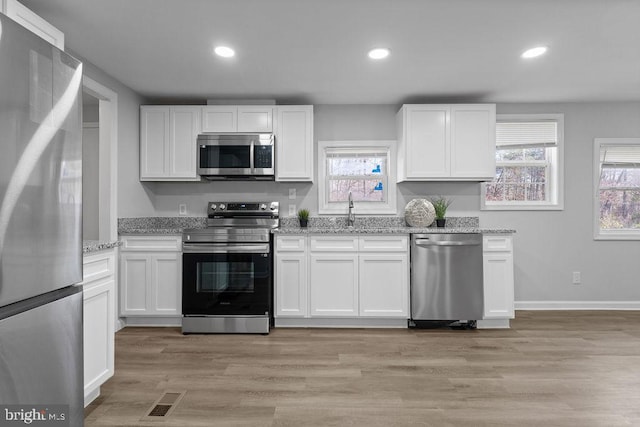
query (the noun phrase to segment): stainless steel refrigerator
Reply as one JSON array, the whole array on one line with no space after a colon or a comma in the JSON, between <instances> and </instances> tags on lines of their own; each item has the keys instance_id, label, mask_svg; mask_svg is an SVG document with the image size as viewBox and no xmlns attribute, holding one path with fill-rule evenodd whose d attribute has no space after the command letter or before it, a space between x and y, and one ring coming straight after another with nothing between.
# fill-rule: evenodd
<instances>
[{"instance_id":1,"label":"stainless steel refrigerator","mask_svg":"<svg viewBox=\"0 0 640 427\"><path fill-rule=\"evenodd\" d=\"M14 425L6 418L27 417L27 411L37 411L37 415L60 421L54 425L82 426L83 420L82 290L75 285L82 281L81 182L82 173L81 140L81 92L82 64L0 13L0 425Z\"/></svg>"}]
</instances>

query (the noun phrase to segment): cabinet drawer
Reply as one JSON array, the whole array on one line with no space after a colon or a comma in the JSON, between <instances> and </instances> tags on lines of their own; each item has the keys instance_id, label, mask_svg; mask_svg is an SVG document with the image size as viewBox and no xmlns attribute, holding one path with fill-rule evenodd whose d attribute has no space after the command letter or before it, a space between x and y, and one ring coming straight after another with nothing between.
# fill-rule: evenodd
<instances>
[{"instance_id":1,"label":"cabinet drawer","mask_svg":"<svg viewBox=\"0 0 640 427\"><path fill-rule=\"evenodd\" d=\"M359 238L359 251L376 252L406 252L408 249L408 240L407 236L368 236Z\"/></svg>"},{"instance_id":2,"label":"cabinet drawer","mask_svg":"<svg viewBox=\"0 0 640 427\"><path fill-rule=\"evenodd\" d=\"M340 252L349 251L347 252L357 251L358 247L358 238L350 236L316 236L311 238L310 247L311 251L324 252L332 251L336 252Z\"/></svg>"},{"instance_id":3,"label":"cabinet drawer","mask_svg":"<svg viewBox=\"0 0 640 427\"><path fill-rule=\"evenodd\" d=\"M115 257L114 252L112 249L110 252L98 254L86 255L83 258L83 280L82 284L85 285L89 283L114 274L115 266Z\"/></svg>"},{"instance_id":4,"label":"cabinet drawer","mask_svg":"<svg viewBox=\"0 0 640 427\"><path fill-rule=\"evenodd\" d=\"M509 236L483 236L483 252L512 252L512 238Z\"/></svg>"},{"instance_id":5,"label":"cabinet drawer","mask_svg":"<svg viewBox=\"0 0 640 427\"><path fill-rule=\"evenodd\" d=\"M121 250L124 251L143 251L147 252L152 251L166 251L181 252L182 248L182 236L120 236L123 243Z\"/></svg>"},{"instance_id":6,"label":"cabinet drawer","mask_svg":"<svg viewBox=\"0 0 640 427\"><path fill-rule=\"evenodd\" d=\"M305 251L305 236L276 236L276 251Z\"/></svg>"}]
</instances>

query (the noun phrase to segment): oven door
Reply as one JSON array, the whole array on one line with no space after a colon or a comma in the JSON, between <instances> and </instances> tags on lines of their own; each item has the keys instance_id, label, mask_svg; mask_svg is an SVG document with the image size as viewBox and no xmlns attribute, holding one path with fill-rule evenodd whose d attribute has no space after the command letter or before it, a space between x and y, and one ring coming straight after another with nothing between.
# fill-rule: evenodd
<instances>
[{"instance_id":1,"label":"oven door","mask_svg":"<svg viewBox=\"0 0 640 427\"><path fill-rule=\"evenodd\" d=\"M183 293L182 297L183 315L187 316L194 315L200 316L205 315L217 316L232 315L262 315L269 314L271 297L272 279L272 255L268 244L192 244L184 243L183 248Z\"/></svg>"}]
</instances>

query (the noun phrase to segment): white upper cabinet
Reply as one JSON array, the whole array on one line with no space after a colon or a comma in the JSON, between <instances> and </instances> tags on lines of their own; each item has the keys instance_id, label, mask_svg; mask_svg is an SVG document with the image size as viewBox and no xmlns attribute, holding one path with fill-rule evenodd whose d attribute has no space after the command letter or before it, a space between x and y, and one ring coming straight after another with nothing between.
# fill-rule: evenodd
<instances>
[{"instance_id":1,"label":"white upper cabinet","mask_svg":"<svg viewBox=\"0 0 640 427\"><path fill-rule=\"evenodd\" d=\"M16 0L3 0L0 4L2 7L2 12L15 21L61 50L64 50L64 33L49 23L22 4Z\"/></svg>"},{"instance_id":2,"label":"white upper cabinet","mask_svg":"<svg viewBox=\"0 0 640 427\"><path fill-rule=\"evenodd\" d=\"M313 182L313 174L314 154L313 145L313 105L301 105L299 106L276 106L275 133L276 139L276 181L286 181Z\"/></svg>"},{"instance_id":3,"label":"white upper cabinet","mask_svg":"<svg viewBox=\"0 0 640 427\"><path fill-rule=\"evenodd\" d=\"M237 108L233 106L208 106L202 108L202 132L237 132Z\"/></svg>"},{"instance_id":4,"label":"white upper cabinet","mask_svg":"<svg viewBox=\"0 0 640 427\"><path fill-rule=\"evenodd\" d=\"M201 130L201 107L193 106L141 106L140 147L140 181L196 181L200 179L196 172L196 144L197 136Z\"/></svg>"},{"instance_id":5,"label":"white upper cabinet","mask_svg":"<svg viewBox=\"0 0 640 427\"><path fill-rule=\"evenodd\" d=\"M223 106L208 106L202 107L202 118L203 116L202 129L203 132L245 132L249 133L258 132L273 132L273 113L274 107L269 105L261 106L242 106L227 105Z\"/></svg>"},{"instance_id":6,"label":"white upper cabinet","mask_svg":"<svg viewBox=\"0 0 640 427\"><path fill-rule=\"evenodd\" d=\"M237 132L273 132L273 107L267 106L237 106Z\"/></svg>"},{"instance_id":7,"label":"white upper cabinet","mask_svg":"<svg viewBox=\"0 0 640 427\"><path fill-rule=\"evenodd\" d=\"M246 105L212 106L162 106L141 106L140 121L140 181L200 181L197 171L197 135L203 132L234 133L274 133L276 142L276 181L312 182L314 166L313 133L313 105L293 106Z\"/></svg>"},{"instance_id":8,"label":"white upper cabinet","mask_svg":"<svg viewBox=\"0 0 640 427\"><path fill-rule=\"evenodd\" d=\"M403 106L397 115L398 147L398 181L463 180L491 180L495 174L495 104L408 104Z\"/></svg>"},{"instance_id":9,"label":"white upper cabinet","mask_svg":"<svg viewBox=\"0 0 640 427\"><path fill-rule=\"evenodd\" d=\"M495 104L474 104L466 105L452 105L450 115L451 143L451 176L458 178L485 179L491 180L495 177L496 123L496 117Z\"/></svg>"}]
</instances>

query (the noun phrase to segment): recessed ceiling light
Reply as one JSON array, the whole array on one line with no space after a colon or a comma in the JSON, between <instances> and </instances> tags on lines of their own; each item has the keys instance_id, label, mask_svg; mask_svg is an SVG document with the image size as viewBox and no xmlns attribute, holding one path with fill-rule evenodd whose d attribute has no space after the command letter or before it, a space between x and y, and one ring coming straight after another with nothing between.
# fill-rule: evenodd
<instances>
[{"instance_id":1,"label":"recessed ceiling light","mask_svg":"<svg viewBox=\"0 0 640 427\"><path fill-rule=\"evenodd\" d=\"M522 53L521 57L524 58L534 58L542 55L547 51L547 47L545 46L540 46L529 49Z\"/></svg>"},{"instance_id":2,"label":"recessed ceiling light","mask_svg":"<svg viewBox=\"0 0 640 427\"><path fill-rule=\"evenodd\" d=\"M233 57L235 55L235 51L229 47L225 46L216 46L214 50L215 54L222 57L227 58Z\"/></svg>"},{"instance_id":3,"label":"recessed ceiling light","mask_svg":"<svg viewBox=\"0 0 640 427\"><path fill-rule=\"evenodd\" d=\"M386 48L374 48L368 52L368 56L372 59L381 59L385 58L390 55L390 50Z\"/></svg>"}]
</instances>

